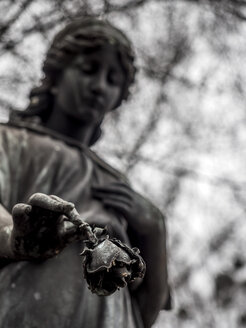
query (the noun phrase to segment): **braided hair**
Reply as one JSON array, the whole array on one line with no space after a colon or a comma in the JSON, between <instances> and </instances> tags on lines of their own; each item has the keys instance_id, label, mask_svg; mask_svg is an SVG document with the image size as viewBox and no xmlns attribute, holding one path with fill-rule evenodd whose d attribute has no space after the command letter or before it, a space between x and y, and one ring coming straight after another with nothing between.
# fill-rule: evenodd
<instances>
[{"instance_id":1,"label":"braided hair","mask_svg":"<svg viewBox=\"0 0 246 328\"><path fill-rule=\"evenodd\" d=\"M134 56L131 44L123 32L111 25L108 21L102 20L96 17L82 17L71 22L56 35L47 53L46 59L44 60L43 67L44 77L41 81L41 85L32 89L30 93L30 101L29 105L25 111L15 111L10 115L10 120L29 120L34 117L38 117L41 123L45 124L50 116L53 107L54 97L52 90L56 85L62 72L73 60L76 55L83 53L89 53L94 50L105 44L110 44L114 46L118 54L119 59L126 76L120 97L114 108L120 107L121 102L127 98L129 94L129 86L133 83L136 71L134 64ZM91 144L100 137L101 133L100 125L96 130Z\"/></svg>"}]
</instances>

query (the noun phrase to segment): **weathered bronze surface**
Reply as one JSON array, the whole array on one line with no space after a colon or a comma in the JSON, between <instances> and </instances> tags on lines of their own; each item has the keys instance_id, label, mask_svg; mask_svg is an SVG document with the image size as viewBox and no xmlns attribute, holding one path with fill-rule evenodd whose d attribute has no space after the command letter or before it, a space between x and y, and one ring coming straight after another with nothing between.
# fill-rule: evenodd
<instances>
[{"instance_id":1,"label":"weathered bronze surface","mask_svg":"<svg viewBox=\"0 0 246 328\"><path fill-rule=\"evenodd\" d=\"M169 292L167 278L166 235L163 215L153 204L134 191L125 177L98 157L87 147L97 141L101 134L101 124L106 114L118 107L122 100L127 98L129 86L134 79L135 70L131 45L124 34L106 22L93 18L83 18L69 24L55 37L43 66L44 76L40 86L32 90L28 110L12 114L9 124L0 124L0 328L22 327L29 328L39 327L56 328L81 327L86 328L107 327L150 327L161 309L168 306ZM87 238L86 246L82 254L85 276L91 291L87 287L82 275L81 247ZM137 249L130 245L139 247L148 269L144 278L144 264ZM113 295L99 297L90 291L103 295ZM88 224L98 227L92 229ZM109 232L104 231L106 225Z\"/></svg>"}]
</instances>

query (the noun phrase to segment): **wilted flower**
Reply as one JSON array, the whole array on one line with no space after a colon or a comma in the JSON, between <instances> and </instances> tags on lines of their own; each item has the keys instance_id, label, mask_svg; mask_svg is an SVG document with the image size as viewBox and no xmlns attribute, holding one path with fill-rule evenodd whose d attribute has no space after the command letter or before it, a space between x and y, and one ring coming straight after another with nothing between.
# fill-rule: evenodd
<instances>
[{"instance_id":1,"label":"wilted flower","mask_svg":"<svg viewBox=\"0 0 246 328\"><path fill-rule=\"evenodd\" d=\"M145 264L142 258L139 254L139 250L136 248L131 248L114 238L110 239L105 229L95 228L93 232L97 238L97 242L95 243L88 242L87 245L81 255L83 256L84 275L90 290L100 296L106 296L114 293L117 289L125 287L130 282L134 281L135 279L144 277L145 269Z\"/></svg>"},{"instance_id":2,"label":"wilted flower","mask_svg":"<svg viewBox=\"0 0 246 328\"><path fill-rule=\"evenodd\" d=\"M83 259L84 275L89 287L92 292L102 296L110 295L118 289L125 287L128 283L133 281L137 278L143 278L145 273L145 264L137 248L131 248L114 238L110 240L106 229L96 228L93 229L89 224L82 219L72 203L67 202L60 198L54 195L48 195L40 193L36 193L31 196L28 202L32 209L31 214L43 218L42 222L46 220L51 216L55 232L57 223L61 215L65 215L68 221L77 227L76 232L76 238L84 241L85 247L82 253ZM50 242L47 248L47 238L44 240L46 241L42 248L46 247L47 258L53 255L53 251L54 246L58 242L54 235L53 230L46 232L46 228L41 230L38 225L37 227L42 233L52 237ZM53 250L50 255L49 249ZM28 246L30 250L30 242ZM37 222L33 220L34 224Z\"/></svg>"}]
</instances>

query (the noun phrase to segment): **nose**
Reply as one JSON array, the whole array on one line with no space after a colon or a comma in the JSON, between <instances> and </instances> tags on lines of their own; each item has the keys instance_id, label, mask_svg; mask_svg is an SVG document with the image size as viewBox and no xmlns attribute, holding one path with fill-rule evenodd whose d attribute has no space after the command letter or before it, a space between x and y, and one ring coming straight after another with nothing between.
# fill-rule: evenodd
<instances>
[{"instance_id":1,"label":"nose","mask_svg":"<svg viewBox=\"0 0 246 328\"><path fill-rule=\"evenodd\" d=\"M91 83L91 91L96 95L106 95L107 89L107 73L103 70L101 70L95 75Z\"/></svg>"}]
</instances>

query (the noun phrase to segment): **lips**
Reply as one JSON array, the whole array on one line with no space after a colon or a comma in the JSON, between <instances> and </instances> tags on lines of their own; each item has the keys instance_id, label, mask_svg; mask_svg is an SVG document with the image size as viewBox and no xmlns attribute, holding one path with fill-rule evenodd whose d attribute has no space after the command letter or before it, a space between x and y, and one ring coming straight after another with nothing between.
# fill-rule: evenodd
<instances>
[{"instance_id":1,"label":"lips","mask_svg":"<svg viewBox=\"0 0 246 328\"><path fill-rule=\"evenodd\" d=\"M104 109L105 105L105 101L101 98L95 97L91 98L85 98L84 97L83 102L92 109L100 110Z\"/></svg>"}]
</instances>

